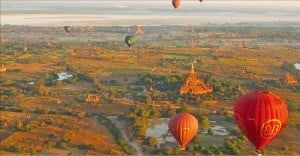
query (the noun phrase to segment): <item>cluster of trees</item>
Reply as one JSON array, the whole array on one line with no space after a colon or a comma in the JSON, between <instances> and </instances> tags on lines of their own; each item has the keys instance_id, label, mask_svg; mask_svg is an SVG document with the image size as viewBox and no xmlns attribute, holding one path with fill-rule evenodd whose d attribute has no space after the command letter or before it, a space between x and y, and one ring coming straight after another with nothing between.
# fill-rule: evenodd
<instances>
[{"instance_id":1,"label":"cluster of trees","mask_svg":"<svg viewBox=\"0 0 300 156\"><path fill-rule=\"evenodd\" d=\"M153 137L146 137L144 141L143 142L144 145L148 145L147 146L156 148L157 146L158 141L157 138Z\"/></svg>"},{"instance_id":2,"label":"cluster of trees","mask_svg":"<svg viewBox=\"0 0 300 156\"><path fill-rule=\"evenodd\" d=\"M155 89L161 91L173 91L178 89L181 83L183 78L177 75L170 75L172 76L166 75L158 75L146 74L140 78L140 82L145 85L147 86L151 86Z\"/></svg>"},{"instance_id":3,"label":"cluster of trees","mask_svg":"<svg viewBox=\"0 0 300 156\"><path fill-rule=\"evenodd\" d=\"M176 114L176 110L171 108L169 105L162 105L161 110L160 108L161 116L161 117L165 117L165 118L169 117L169 118Z\"/></svg>"},{"instance_id":4,"label":"cluster of trees","mask_svg":"<svg viewBox=\"0 0 300 156\"><path fill-rule=\"evenodd\" d=\"M190 144L186 147L185 151L187 151L194 155L202 155L199 153L202 153L206 155L223 155L223 153L222 151L217 145L213 144L207 147L205 146L200 145L199 142L201 138L201 137L199 134L195 136ZM182 151L180 146L171 147L169 146L164 146L155 151L155 154L162 155L177 155L181 154Z\"/></svg>"},{"instance_id":5,"label":"cluster of trees","mask_svg":"<svg viewBox=\"0 0 300 156\"><path fill-rule=\"evenodd\" d=\"M117 143L122 149L126 154L131 155L135 154L136 152L135 148L130 145L123 137L120 129L117 127L115 125L111 120L107 118L103 115L99 115L98 117L98 121L102 124L106 126L112 134L114 138Z\"/></svg>"},{"instance_id":6,"label":"cluster of trees","mask_svg":"<svg viewBox=\"0 0 300 156\"><path fill-rule=\"evenodd\" d=\"M242 145L247 139L242 133L235 131L233 131L232 134L236 136L234 137L229 137L225 139L225 144L224 142L226 150L223 151L230 154L232 154L237 155L241 150L242 149Z\"/></svg>"},{"instance_id":7,"label":"cluster of trees","mask_svg":"<svg viewBox=\"0 0 300 156\"><path fill-rule=\"evenodd\" d=\"M142 139L144 139L145 138L148 125L148 119L154 119L160 117L161 115L160 111L154 107L150 106L148 107L135 107L131 108L128 118L128 121L130 125L130 130L131 134L136 137Z\"/></svg>"},{"instance_id":8,"label":"cluster of trees","mask_svg":"<svg viewBox=\"0 0 300 156\"><path fill-rule=\"evenodd\" d=\"M177 155L181 154L182 151L180 146L176 146L172 148L173 147L167 146L163 148L162 148L157 151L157 155Z\"/></svg>"},{"instance_id":9,"label":"cluster of trees","mask_svg":"<svg viewBox=\"0 0 300 156\"><path fill-rule=\"evenodd\" d=\"M208 94L200 97L205 100L221 100L227 99L231 100L236 99L241 95L247 92L246 88L243 88L241 84L240 83L236 81L226 80L215 79L210 77L205 77L205 81L213 86L213 94Z\"/></svg>"},{"instance_id":10,"label":"cluster of trees","mask_svg":"<svg viewBox=\"0 0 300 156\"><path fill-rule=\"evenodd\" d=\"M58 142L57 142L56 146L63 149L66 149L70 141L70 132L67 132L60 136L61 140Z\"/></svg>"},{"instance_id":11,"label":"cluster of trees","mask_svg":"<svg viewBox=\"0 0 300 156\"><path fill-rule=\"evenodd\" d=\"M165 101L167 100L172 101L176 101L179 95L175 92L178 90L172 91L168 91L164 92L154 89L150 90L142 89L142 91L140 91L136 88L142 88L140 87L136 87L131 89L131 94L134 100L140 102L149 104L150 103L153 101Z\"/></svg>"}]
</instances>

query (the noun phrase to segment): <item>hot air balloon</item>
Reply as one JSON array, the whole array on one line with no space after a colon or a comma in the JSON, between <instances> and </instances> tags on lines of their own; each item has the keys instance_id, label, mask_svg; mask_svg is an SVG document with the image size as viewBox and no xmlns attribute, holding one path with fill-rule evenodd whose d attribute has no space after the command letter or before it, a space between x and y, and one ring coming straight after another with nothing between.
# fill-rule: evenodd
<instances>
[{"instance_id":1,"label":"hot air balloon","mask_svg":"<svg viewBox=\"0 0 300 156\"><path fill-rule=\"evenodd\" d=\"M199 2L202 2L204 0L199 0Z\"/></svg>"},{"instance_id":2,"label":"hot air balloon","mask_svg":"<svg viewBox=\"0 0 300 156\"><path fill-rule=\"evenodd\" d=\"M69 26L64 26L65 31L68 33L70 33L71 29L71 27Z\"/></svg>"},{"instance_id":3,"label":"hot air balloon","mask_svg":"<svg viewBox=\"0 0 300 156\"><path fill-rule=\"evenodd\" d=\"M266 91L254 91L243 95L239 98L235 104L234 111L234 117L236 122L240 129L246 136L256 148L259 152L280 133L285 126L288 118L288 112L287 107L284 101L278 96L273 93Z\"/></svg>"},{"instance_id":4,"label":"hot air balloon","mask_svg":"<svg viewBox=\"0 0 300 156\"><path fill-rule=\"evenodd\" d=\"M172 0L172 4L175 9L177 9L180 5L180 0Z\"/></svg>"},{"instance_id":5,"label":"hot air balloon","mask_svg":"<svg viewBox=\"0 0 300 156\"><path fill-rule=\"evenodd\" d=\"M125 42L129 47L133 45L135 43L135 39L134 36L129 35L125 37Z\"/></svg>"},{"instance_id":6,"label":"hot air balloon","mask_svg":"<svg viewBox=\"0 0 300 156\"><path fill-rule=\"evenodd\" d=\"M196 134L198 130L198 122L196 118L192 115L188 113L180 113L175 115L170 119L170 120L168 124L169 130L174 137L178 142L183 149L192 139Z\"/></svg>"}]
</instances>

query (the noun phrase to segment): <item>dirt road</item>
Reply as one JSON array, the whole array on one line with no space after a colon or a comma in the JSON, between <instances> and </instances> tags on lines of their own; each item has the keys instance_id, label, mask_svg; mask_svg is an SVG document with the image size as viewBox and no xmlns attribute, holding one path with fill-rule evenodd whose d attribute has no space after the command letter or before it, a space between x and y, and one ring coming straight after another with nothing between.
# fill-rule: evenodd
<instances>
[{"instance_id":1,"label":"dirt road","mask_svg":"<svg viewBox=\"0 0 300 156\"><path fill-rule=\"evenodd\" d=\"M136 149L136 154L134 155L140 156L144 155L143 152L142 148L140 143L135 140L131 141L129 141L130 139L129 135L128 137L128 132L126 130L128 129L128 125L127 127L126 122L119 121L115 116L109 116L108 118L120 129L123 136L126 141Z\"/></svg>"}]
</instances>

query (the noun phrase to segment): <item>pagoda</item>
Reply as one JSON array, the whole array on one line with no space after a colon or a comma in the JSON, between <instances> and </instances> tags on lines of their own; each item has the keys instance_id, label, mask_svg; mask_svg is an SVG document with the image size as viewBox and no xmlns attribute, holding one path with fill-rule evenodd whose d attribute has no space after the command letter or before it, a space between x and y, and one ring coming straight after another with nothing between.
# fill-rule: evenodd
<instances>
[{"instance_id":1,"label":"pagoda","mask_svg":"<svg viewBox=\"0 0 300 156\"><path fill-rule=\"evenodd\" d=\"M136 30L136 34L144 34L144 32L140 26L138 26Z\"/></svg>"},{"instance_id":2,"label":"pagoda","mask_svg":"<svg viewBox=\"0 0 300 156\"><path fill-rule=\"evenodd\" d=\"M192 63L192 66L190 72L186 77L184 82L180 89L180 93L181 95L190 93L196 95L212 93L213 91L213 87L208 84L205 83L203 79L199 78L196 74Z\"/></svg>"}]
</instances>

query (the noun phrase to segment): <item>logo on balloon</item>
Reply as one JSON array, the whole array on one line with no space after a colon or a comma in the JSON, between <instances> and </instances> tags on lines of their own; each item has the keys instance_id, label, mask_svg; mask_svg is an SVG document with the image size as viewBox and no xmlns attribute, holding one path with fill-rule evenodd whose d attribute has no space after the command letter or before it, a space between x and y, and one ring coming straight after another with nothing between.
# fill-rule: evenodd
<instances>
[{"instance_id":1,"label":"logo on balloon","mask_svg":"<svg viewBox=\"0 0 300 156\"><path fill-rule=\"evenodd\" d=\"M273 137L277 135L279 132L281 128L281 124L280 120L276 119L271 119L267 121L262 125L261 130L261 137L265 139L268 139Z\"/></svg>"},{"instance_id":2,"label":"logo on balloon","mask_svg":"<svg viewBox=\"0 0 300 156\"><path fill-rule=\"evenodd\" d=\"M183 130L190 130L190 128L183 128Z\"/></svg>"}]
</instances>

